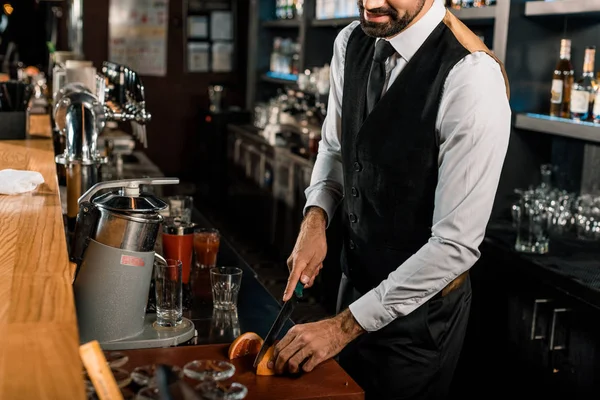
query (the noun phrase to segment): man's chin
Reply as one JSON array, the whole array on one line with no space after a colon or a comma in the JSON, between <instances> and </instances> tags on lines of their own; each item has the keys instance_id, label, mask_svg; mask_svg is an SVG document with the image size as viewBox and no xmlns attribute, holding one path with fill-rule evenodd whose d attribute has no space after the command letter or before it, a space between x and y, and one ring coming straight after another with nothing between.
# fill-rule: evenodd
<instances>
[{"instance_id":1,"label":"man's chin","mask_svg":"<svg viewBox=\"0 0 600 400\"><path fill-rule=\"evenodd\" d=\"M372 37L379 38L383 38L389 36L391 25L389 22L383 23L374 22L370 21L366 21L365 19L361 18L361 26L365 34Z\"/></svg>"}]
</instances>

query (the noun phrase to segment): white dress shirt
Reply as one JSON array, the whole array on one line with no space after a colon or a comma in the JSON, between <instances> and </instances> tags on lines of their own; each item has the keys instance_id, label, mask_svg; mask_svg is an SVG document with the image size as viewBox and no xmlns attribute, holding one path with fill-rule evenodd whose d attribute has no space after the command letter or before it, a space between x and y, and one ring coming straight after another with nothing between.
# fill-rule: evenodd
<instances>
[{"instance_id":1,"label":"white dress shirt","mask_svg":"<svg viewBox=\"0 0 600 400\"><path fill-rule=\"evenodd\" d=\"M357 321L366 331L377 331L397 318L407 315L443 289L451 281L474 265L480 255L478 248L483 239L492 208L509 141L511 114L505 83L499 64L485 52L476 52L468 55L456 64L446 79L436 123L440 146L438 163L439 177L436 187L431 239L375 288L350 305L350 310ZM335 41L333 58L331 64L331 85L327 115L322 130L322 137L309 188L305 192L307 199L306 207L317 206L325 210L329 221L342 200L344 191L341 149L341 120L345 59L347 42L354 28L361 29L358 22L353 22L341 31ZM397 53L386 61L387 81L385 92L428 37L444 18L446 10L441 0L436 0L430 10L417 22L390 40Z\"/></svg>"}]
</instances>

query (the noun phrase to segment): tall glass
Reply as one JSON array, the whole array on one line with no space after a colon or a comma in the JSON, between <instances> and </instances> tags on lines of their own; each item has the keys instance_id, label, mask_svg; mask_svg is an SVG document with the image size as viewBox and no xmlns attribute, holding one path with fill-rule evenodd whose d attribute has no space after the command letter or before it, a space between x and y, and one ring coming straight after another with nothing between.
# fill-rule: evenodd
<instances>
[{"instance_id":1,"label":"tall glass","mask_svg":"<svg viewBox=\"0 0 600 400\"><path fill-rule=\"evenodd\" d=\"M513 213L514 223L517 229L517 236L515 244L515 250L527 253L544 254L549 251L549 225L550 219L544 199L537 197L533 191L527 191L523 193L518 204L513 205Z\"/></svg>"},{"instance_id":2,"label":"tall glass","mask_svg":"<svg viewBox=\"0 0 600 400\"><path fill-rule=\"evenodd\" d=\"M182 222L171 217L164 220L162 235L161 235L163 255L166 259L180 260L182 263L182 277L183 305L184 309L189 309L191 306L192 297L190 281L190 276L193 259L193 252L194 232L195 224Z\"/></svg>"},{"instance_id":3,"label":"tall glass","mask_svg":"<svg viewBox=\"0 0 600 400\"><path fill-rule=\"evenodd\" d=\"M196 228L194 232L194 248L196 260L196 266L200 268L211 268L216 266L217 258L220 246L220 233L217 229L209 228Z\"/></svg>"},{"instance_id":4,"label":"tall glass","mask_svg":"<svg viewBox=\"0 0 600 400\"><path fill-rule=\"evenodd\" d=\"M212 290L210 278L210 269L215 267L220 246L220 234L218 230L209 228L197 228L194 232L194 242L195 266L192 271L191 280L191 284L194 301L200 304L210 304L212 301Z\"/></svg>"},{"instance_id":5,"label":"tall glass","mask_svg":"<svg viewBox=\"0 0 600 400\"><path fill-rule=\"evenodd\" d=\"M156 325L164 327L174 327L178 325L182 322L182 262L179 260L165 259L161 259L157 257L157 261L155 264L155 283L156 305L156 312L157 316Z\"/></svg>"}]
</instances>

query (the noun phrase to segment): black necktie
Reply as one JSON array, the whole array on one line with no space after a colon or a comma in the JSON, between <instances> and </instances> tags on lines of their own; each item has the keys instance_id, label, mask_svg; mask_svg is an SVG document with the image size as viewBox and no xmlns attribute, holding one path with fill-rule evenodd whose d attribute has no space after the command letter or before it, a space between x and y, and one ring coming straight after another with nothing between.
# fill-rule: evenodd
<instances>
[{"instance_id":1,"label":"black necktie","mask_svg":"<svg viewBox=\"0 0 600 400\"><path fill-rule=\"evenodd\" d=\"M370 113L380 99L382 95L386 78L385 61L396 52L395 50L388 40L379 39L376 44L368 82L367 93L367 101L368 113Z\"/></svg>"}]
</instances>

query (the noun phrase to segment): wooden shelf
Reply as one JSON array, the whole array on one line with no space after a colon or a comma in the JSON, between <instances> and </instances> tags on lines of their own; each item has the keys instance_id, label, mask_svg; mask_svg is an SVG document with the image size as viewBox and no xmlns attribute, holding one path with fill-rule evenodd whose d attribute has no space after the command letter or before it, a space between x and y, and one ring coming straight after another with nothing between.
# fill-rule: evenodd
<instances>
[{"instance_id":1,"label":"wooden shelf","mask_svg":"<svg viewBox=\"0 0 600 400\"><path fill-rule=\"evenodd\" d=\"M346 18L323 19L312 19L312 26L317 27L343 27L349 24L354 21L358 21L360 19L357 17L350 17Z\"/></svg>"},{"instance_id":2,"label":"wooden shelf","mask_svg":"<svg viewBox=\"0 0 600 400\"><path fill-rule=\"evenodd\" d=\"M540 114L525 113L516 115L515 127L521 129L537 132L573 138L590 142L600 143L600 124L596 124L591 122L579 122L568 119L548 116Z\"/></svg>"},{"instance_id":3,"label":"wooden shelf","mask_svg":"<svg viewBox=\"0 0 600 400\"><path fill-rule=\"evenodd\" d=\"M493 22L496 17L496 6L487 6L485 7L463 8L459 9L455 9L451 8L449 9L456 17L462 21L470 21L489 22Z\"/></svg>"},{"instance_id":4,"label":"wooden shelf","mask_svg":"<svg viewBox=\"0 0 600 400\"><path fill-rule=\"evenodd\" d=\"M600 0L566 0L544 1L537 0L539 1L528 1L525 5L525 16L564 16L568 15L572 16L595 17L600 16Z\"/></svg>"},{"instance_id":5,"label":"wooden shelf","mask_svg":"<svg viewBox=\"0 0 600 400\"><path fill-rule=\"evenodd\" d=\"M284 19L280 20L275 20L263 21L262 24L263 27L272 28L299 28L301 24L301 20L297 19Z\"/></svg>"}]
</instances>

